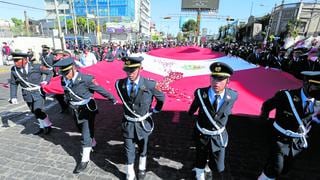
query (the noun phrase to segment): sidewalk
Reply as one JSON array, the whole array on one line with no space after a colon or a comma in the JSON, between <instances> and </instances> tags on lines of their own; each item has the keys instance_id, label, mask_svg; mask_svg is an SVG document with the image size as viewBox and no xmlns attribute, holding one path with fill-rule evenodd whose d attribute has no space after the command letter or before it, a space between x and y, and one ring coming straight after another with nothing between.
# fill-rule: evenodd
<instances>
[{"instance_id":1,"label":"sidewalk","mask_svg":"<svg viewBox=\"0 0 320 180\"><path fill-rule=\"evenodd\" d=\"M0 65L0 73L6 73L10 72L12 65L7 65L9 66L5 65Z\"/></svg>"},{"instance_id":2,"label":"sidewalk","mask_svg":"<svg viewBox=\"0 0 320 180\"><path fill-rule=\"evenodd\" d=\"M0 136L0 179L50 179L54 180L85 179L125 179L125 162L123 142L121 131L122 106L118 105L114 106L101 99L98 103L100 110L95 122L95 137L98 143L95 152L91 154L91 161L87 170L77 176L72 173L76 164L80 160L81 138L73 121L72 115L59 113L60 107L56 105L46 111L54 124L52 134L45 136L35 136L31 134L37 130L37 123L34 117L30 117L14 126L7 128L1 127ZM147 175L146 180L152 180L163 179L167 180L188 179L193 179L192 169L195 156L195 149L192 138L193 122L185 112L163 112L154 116L155 128L153 133L150 137L147 162ZM252 180L257 178L264 166L269 148L267 143L268 131L268 124L255 119L240 117L231 117L228 124L229 140L226 157L226 168L224 180ZM298 158L289 174L280 178L285 180L298 179L319 180L320 158L319 127L315 127L311 133L310 148ZM135 166L137 172L137 160Z\"/></svg>"}]
</instances>

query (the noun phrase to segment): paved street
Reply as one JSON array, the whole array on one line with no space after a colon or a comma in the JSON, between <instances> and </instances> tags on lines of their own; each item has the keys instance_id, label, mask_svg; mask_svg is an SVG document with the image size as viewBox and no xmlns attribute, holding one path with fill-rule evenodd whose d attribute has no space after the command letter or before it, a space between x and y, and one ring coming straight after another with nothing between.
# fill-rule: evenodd
<instances>
[{"instance_id":1,"label":"paved street","mask_svg":"<svg viewBox=\"0 0 320 180\"><path fill-rule=\"evenodd\" d=\"M73 175L72 172L80 158L80 137L70 114L59 114L60 108L55 101L46 102L46 110L55 125L51 134L46 136L36 136L31 134L38 128L34 117L28 113L27 109L20 97L18 106L14 106L7 103L9 89L5 85L1 84L0 100L2 124L8 122L10 127L0 127L0 179L28 179L32 180L39 179L62 179L124 179L124 153L120 127L122 108L119 104L114 106L103 100L98 101L100 111L96 119L96 139L98 144L96 150L91 156L91 161L87 170L79 175ZM192 167L195 156L195 151L192 139L192 122L185 112L163 112L154 117L156 127L150 139L147 170L147 180L164 179L168 180L183 179L192 179ZM231 117L228 129L230 135L229 144L227 151L225 179L245 180L255 179L261 171L266 161L268 149L268 124L257 119L245 117ZM302 179L313 180L320 179L320 163L319 127L315 127L311 133L310 148L299 156L291 173L278 179ZM0 72L0 79L1 83L6 83L8 72Z\"/></svg>"}]
</instances>

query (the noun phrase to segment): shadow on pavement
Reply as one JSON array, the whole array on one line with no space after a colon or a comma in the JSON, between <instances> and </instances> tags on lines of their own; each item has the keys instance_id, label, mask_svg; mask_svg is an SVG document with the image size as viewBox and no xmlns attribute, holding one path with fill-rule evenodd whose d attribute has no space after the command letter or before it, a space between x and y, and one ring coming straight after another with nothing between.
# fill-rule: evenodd
<instances>
[{"instance_id":1,"label":"shadow on pavement","mask_svg":"<svg viewBox=\"0 0 320 180\"><path fill-rule=\"evenodd\" d=\"M193 179L192 169L195 158L195 152L194 143L192 138L193 128L193 122L186 112L174 112L166 111L153 116L155 124L155 129L150 137L147 161L147 173L146 180L151 179L164 179L168 180L183 179ZM270 122L265 122L253 117L239 116L231 116L228 123L227 129L229 133L229 144L227 148L226 159L226 170L223 179L248 180L255 179L259 176L267 159L269 149L268 138L271 126ZM91 160L97 167L89 166L87 171L100 173L106 177L125 179L125 160L123 143L123 139L121 134L122 106L118 105L114 106L102 100L98 100L99 112L96 118L95 129L95 137L97 142L97 146L94 153L91 154ZM80 154L81 150L81 139L74 122L71 114L59 114L59 107L50 109L48 113L54 124L54 128L50 135L42 137L46 140L56 145L60 145L66 153L74 159L74 167L81 158ZM301 154L298 158L289 174L281 176L279 179L304 179L313 180L320 179L320 174L317 172L320 168L320 145L319 140L320 136L319 125L313 128L310 133L310 148ZM34 132L37 127L37 123L26 123L22 134L30 134ZM136 173L138 172L138 154L135 165Z\"/></svg>"}]
</instances>

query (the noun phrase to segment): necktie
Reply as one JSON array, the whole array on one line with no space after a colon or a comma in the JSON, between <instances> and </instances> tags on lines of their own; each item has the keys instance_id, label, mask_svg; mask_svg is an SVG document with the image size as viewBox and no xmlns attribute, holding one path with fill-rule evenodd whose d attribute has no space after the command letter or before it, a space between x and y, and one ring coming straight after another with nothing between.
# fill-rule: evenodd
<instances>
[{"instance_id":1,"label":"necktie","mask_svg":"<svg viewBox=\"0 0 320 180\"><path fill-rule=\"evenodd\" d=\"M28 75L27 74L27 72L24 66L22 69L22 71L24 76Z\"/></svg>"},{"instance_id":2,"label":"necktie","mask_svg":"<svg viewBox=\"0 0 320 180\"><path fill-rule=\"evenodd\" d=\"M213 103L213 107L216 112L218 109L217 110L218 106L218 102L220 95L215 95L215 99Z\"/></svg>"},{"instance_id":3,"label":"necktie","mask_svg":"<svg viewBox=\"0 0 320 180\"><path fill-rule=\"evenodd\" d=\"M70 88L73 86L73 80L72 79L67 81L69 81L69 82L67 86Z\"/></svg>"},{"instance_id":4,"label":"necktie","mask_svg":"<svg viewBox=\"0 0 320 180\"><path fill-rule=\"evenodd\" d=\"M304 108L304 114L309 114L310 112L309 106L311 102L312 101L308 100L307 99L306 104Z\"/></svg>"},{"instance_id":5,"label":"necktie","mask_svg":"<svg viewBox=\"0 0 320 180\"><path fill-rule=\"evenodd\" d=\"M135 95L135 83L133 82L129 83L131 84L130 94L129 95L131 99L134 99Z\"/></svg>"}]
</instances>

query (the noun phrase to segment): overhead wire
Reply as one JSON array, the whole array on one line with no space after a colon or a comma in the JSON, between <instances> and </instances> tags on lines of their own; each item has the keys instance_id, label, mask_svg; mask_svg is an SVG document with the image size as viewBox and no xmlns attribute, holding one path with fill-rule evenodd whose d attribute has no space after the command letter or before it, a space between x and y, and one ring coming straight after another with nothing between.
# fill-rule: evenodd
<instances>
[{"instance_id":1,"label":"overhead wire","mask_svg":"<svg viewBox=\"0 0 320 180\"><path fill-rule=\"evenodd\" d=\"M20 4L4 1L2 1L0 0L0 4L1 3L12 5L18 6L22 7L27 8L38 10L46 11L45 9L34 7Z\"/></svg>"}]
</instances>

